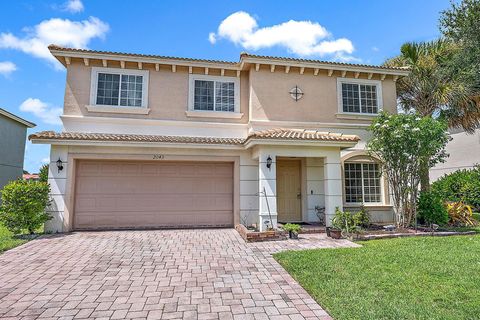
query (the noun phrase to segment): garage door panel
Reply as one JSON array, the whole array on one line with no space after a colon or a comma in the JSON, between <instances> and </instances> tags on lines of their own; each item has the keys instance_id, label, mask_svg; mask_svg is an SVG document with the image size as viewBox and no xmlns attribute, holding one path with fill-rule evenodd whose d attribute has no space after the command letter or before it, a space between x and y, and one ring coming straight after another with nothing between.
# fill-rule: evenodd
<instances>
[{"instance_id":1,"label":"garage door panel","mask_svg":"<svg viewBox=\"0 0 480 320\"><path fill-rule=\"evenodd\" d=\"M77 167L74 224L76 229L158 227L232 226L233 224L233 167L231 163L166 163L103 161L95 161L80 161Z\"/></svg>"},{"instance_id":2,"label":"garage door panel","mask_svg":"<svg viewBox=\"0 0 480 320\"><path fill-rule=\"evenodd\" d=\"M232 222L228 215L232 213L229 211L217 211L208 213L202 213L192 216L190 212L163 212L163 220L159 222L156 214L152 213L146 214L143 212L123 212L119 214L117 211L105 211L103 215L97 215L93 214L87 215L83 215L76 220L76 229L83 229L121 228L134 228L177 227L197 227L202 226L206 227L210 226L217 227L227 227L231 226Z\"/></svg>"},{"instance_id":3,"label":"garage door panel","mask_svg":"<svg viewBox=\"0 0 480 320\"><path fill-rule=\"evenodd\" d=\"M160 212L166 211L179 212L213 211L223 210L222 211L233 211L232 197L229 194L204 197L201 195L192 195L188 196L182 195L140 195L136 196L132 195L116 196L90 197L78 197L75 209L76 212L95 212L109 210L123 211Z\"/></svg>"}]
</instances>

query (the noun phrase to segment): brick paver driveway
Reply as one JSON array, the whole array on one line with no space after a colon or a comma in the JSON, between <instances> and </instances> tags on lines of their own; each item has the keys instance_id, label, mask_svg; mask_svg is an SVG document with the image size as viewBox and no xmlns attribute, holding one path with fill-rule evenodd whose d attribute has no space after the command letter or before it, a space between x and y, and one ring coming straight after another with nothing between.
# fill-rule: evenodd
<instances>
[{"instance_id":1,"label":"brick paver driveway","mask_svg":"<svg viewBox=\"0 0 480 320\"><path fill-rule=\"evenodd\" d=\"M354 245L348 241L332 240L323 235L304 236L303 240L246 244L233 229L214 229L208 230L113 231L107 232L81 232L38 239L0 255L0 318L25 319L45 318L56 319L122 319L126 318L141 319L330 319L326 313L286 272L272 257L271 253L279 250L345 246Z\"/></svg>"}]
</instances>

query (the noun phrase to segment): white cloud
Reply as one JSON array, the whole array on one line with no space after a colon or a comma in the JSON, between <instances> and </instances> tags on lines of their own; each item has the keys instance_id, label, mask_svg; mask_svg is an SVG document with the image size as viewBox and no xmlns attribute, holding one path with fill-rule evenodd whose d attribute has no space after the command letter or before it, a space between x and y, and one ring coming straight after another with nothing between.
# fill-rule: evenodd
<instances>
[{"instance_id":1,"label":"white cloud","mask_svg":"<svg viewBox=\"0 0 480 320\"><path fill-rule=\"evenodd\" d=\"M209 41L211 44L215 44L216 42L216 36L214 32L210 32L212 33L209 33L209 38L208 36Z\"/></svg>"},{"instance_id":2,"label":"white cloud","mask_svg":"<svg viewBox=\"0 0 480 320\"><path fill-rule=\"evenodd\" d=\"M78 13L83 11L84 10L84 6L81 0L68 0L64 5L64 10L73 13Z\"/></svg>"},{"instance_id":3,"label":"white cloud","mask_svg":"<svg viewBox=\"0 0 480 320\"><path fill-rule=\"evenodd\" d=\"M13 72L18 69L17 68L16 66L13 62L7 61L3 61L5 62L0 62L0 74L6 76L10 75Z\"/></svg>"},{"instance_id":4,"label":"white cloud","mask_svg":"<svg viewBox=\"0 0 480 320\"><path fill-rule=\"evenodd\" d=\"M375 46L374 46L370 49L372 49L372 51L378 52L379 50L379 48Z\"/></svg>"},{"instance_id":5,"label":"white cloud","mask_svg":"<svg viewBox=\"0 0 480 320\"><path fill-rule=\"evenodd\" d=\"M350 54L354 51L354 47L351 41L345 38L333 39L329 31L318 23L310 21L298 21L292 20L272 26L259 28L256 20L250 14L240 11L232 14L221 22L216 33L209 33L209 41L213 44L217 42L220 38L226 39L246 49L255 50L277 46L285 48L290 52L299 56L321 56L341 54L344 56Z\"/></svg>"},{"instance_id":6,"label":"white cloud","mask_svg":"<svg viewBox=\"0 0 480 320\"><path fill-rule=\"evenodd\" d=\"M31 28L25 28L26 35L23 37L18 37L10 33L0 33L0 48L19 50L27 54L50 61L57 67L60 65L50 53L48 49L48 44L54 44L78 48L87 48L88 43L95 38L103 38L109 29L109 25L95 17L89 17L89 20L77 21L73 21L66 19L54 18L46 20Z\"/></svg>"},{"instance_id":7,"label":"white cloud","mask_svg":"<svg viewBox=\"0 0 480 320\"><path fill-rule=\"evenodd\" d=\"M62 108L53 106L38 99L34 98L28 98L20 105L19 109L24 112L28 112L31 113L42 120L44 123L58 125L62 124L62 123L59 117L62 113Z\"/></svg>"},{"instance_id":8,"label":"white cloud","mask_svg":"<svg viewBox=\"0 0 480 320\"><path fill-rule=\"evenodd\" d=\"M41 159L41 161L44 165L45 164L50 162L50 158L48 157L44 157L46 158Z\"/></svg>"}]
</instances>

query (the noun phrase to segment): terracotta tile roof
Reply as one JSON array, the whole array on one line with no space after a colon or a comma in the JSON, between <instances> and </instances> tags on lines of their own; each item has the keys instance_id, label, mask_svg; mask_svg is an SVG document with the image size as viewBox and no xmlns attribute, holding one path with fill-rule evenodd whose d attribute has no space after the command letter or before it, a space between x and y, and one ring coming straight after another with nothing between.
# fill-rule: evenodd
<instances>
[{"instance_id":1,"label":"terracotta tile roof","mask_svg":"<svg viewBox=\"0 0 480 320\"><path fill-rule=\"evenodd\" d=\"M238 62L208 59L203 59L179 57L143 54L129 53L110 51L105 51L81 49L64 47L52 44L48 46L50 51L56 51L91 54L98 54L113 55L143 58L147 58L171 60L190 62L225 64L232 66L240 66L240 62L245 58L261 59L267 61L269 60L273 62L293 62L330 65L337 66L366 68L375 69L381 69L393 71L400 71L407 72L408 70L404 68L390 67L375 65L357 64L337 62L319 60L271 56L267 56L251 54L244 52L240 53L240 61Z\"/></svg>"},{"instance_id":2,"label":"terracotta tile roof","mask_svg":"<svg viewBox=\"0 0 480 320\"><path fill-rule=\"evenodd\" d=\"M247 139L268 139L291 140L299 140L322 141L349 142L356 142L361 139L356 135L347 135L339 133L324 132L316 130L304 129L288 129L280 128L278 129L272 129L253 132Z\"/></svg>"},{"instance_id":3,"label":"terracotta tile roof","mask_svg":"<svg viewBox=\"0 0 480 320\"><path fill-rule=\"evenodd\" d=\"M196 137L182 136L146 135L130 134L85 133L67 132L58 133L51 131L43 131L29 135L29 140L56 140L79 141L127 142L164 143L183 143L229 145L241 145L249 140L258 139L297 140L322 141L343 142L356 142L360 140L359 136L316 131L317 130L291 129L272 129L254 132L250 134L247 139L239 138Z\"/></svg>"},{"instance_id":4,"label":"terracotta tile roof","mask_svg":"<svg viewBox=\"0 0 480 320\"><path fill-rule=\"evenodd\" d=\"M116 142L147 142L182 143L215 144L239 145L243 143L245 139L237 138L224 138L202 137L174 136L150 135L126 134L87 133L65 132L57 133L52 131L43 131L29 135L29 140L35 139L50 140L60 140L83 141L93 141Z\"/></svg>"},{"instance_id":5,"label":"terracotta tile roof","mask_svg":"<svg viewBox=\"0 0 480 320\"><path fill-rule=\"evenodd\" d=\"M355 64L350 63L336 62L320 60L311 59L293 58L288 57L268 56L251 54L244 52L241 53L241 58L245 57L246 58L252 58L266 60L273 60L289 62L311 63L326 64L341 66L358 67L373 68L389 70L395 70L408 71L408 69L400 67L390 67L379 65Z\"/></svg>"},{"instance_id":6,"label":"terracotta tile roof","mask_svg":"<svg viewBox=\"0 0 480 320\"><path fill-rule=\"evenodd\" d=\"M177 60L194 62L211 63L218 63L235 65L238 64L237 62L225 61L220 60L202 59L191 58L177 57L156 55L142 54L127 53L110 51L104 51L81 49L63 47L56 45L52 44L48 46L48 50L66 51L71 52L84 53L103 54L124 56L144 58L149 58L171 60Z\"/></svg>"}]
</instances>

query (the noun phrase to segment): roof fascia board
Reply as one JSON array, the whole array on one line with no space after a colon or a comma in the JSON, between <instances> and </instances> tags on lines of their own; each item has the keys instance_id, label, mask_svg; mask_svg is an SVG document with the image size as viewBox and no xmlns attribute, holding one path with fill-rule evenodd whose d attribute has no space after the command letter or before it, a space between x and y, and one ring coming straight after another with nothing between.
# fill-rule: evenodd
<instances>
[{"instance_id":1,"label":"roof fascia board","mask_svg":"<svg viewBox=\"0 0 480 320\"><path fill-rule=\"evenodd\" d=\"M254 146L259 145L271 145L294 146L303 146L334 147L340 147L345 148L354 147L359 141L352 141L354 142L346 141L326 141L304 140L278 139L265 139L249 138L244 144L246 150Z\"/></svg>"},{"instance_id":2,"label":"roof fascia board","mask_svg":"<svg viewBox=\"0 0 480 320\"><path fill-rule=\"evenodd\" d=\"M324 63L316 62L312 62L288 61L277 59L258 58L248 57L242 57L242 61L246 63L256 64L273 65L277 65L295 67L301 67L318 68L326 70L330 69L342 71L354 71L368 73L373 73L390 75L407 76L410 72L407 70L397 70L378 68L374 66L368 67L362 66L348 65L340 65Z\"/></svg>"},{"instance_id":3,"label":"roof fascia board","mask_svg":"<svg viewBox=\"0 0 480 320\"><path fill-rule=\"evenodd\" d=\"M201 143L197 144L193 143L188 143L150 142L119 141L115 142L115 141L87 140L77 140L55 139L35 139L31 139L32 144L66 145L85 146L117 147L119 146L126 147L147 147L151 148L154 147L177 148L193 148L198 149L202 148L213 149L231 149L242 150L244 149L242 144L235 145L223 144L213 144Z\"/></svg>"},{"instance_id":4,"label":"roof fascia board","mask_svg":"<svg viewBox=\"0 0 480 320\"><path fill-rule=\"evenodd\" d=\"M59 57L84 58L103 60L101 59L106 59L112 61L126 61L147 63L168 65L187 66L198 67L202 68L207 67L216 67L228 70L241 70L239 64L237 63L207 62L191 61L180 59L171 59L147 57L141 57L128 55L114 54L103 53L85 52L64 51L52 49L50 51L52 55L56 57L61 63L65 65L64 61L57 58Z\"/></svg>"},{"instance_id":5,"label":"roof fascia board","mask_svg":"<svg viewBox=\"0 0 480 320\"><path fill-rule=\"evenodd\" d=\"M0 108L0 114L1 114L10 119L18 122L28 127L28 128L32 128L36 126L36 124L21 118L7 111Z\"/></svg>"}]
</instances>

